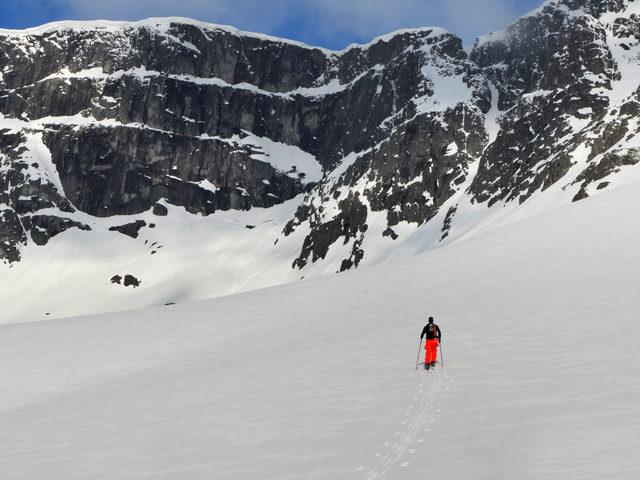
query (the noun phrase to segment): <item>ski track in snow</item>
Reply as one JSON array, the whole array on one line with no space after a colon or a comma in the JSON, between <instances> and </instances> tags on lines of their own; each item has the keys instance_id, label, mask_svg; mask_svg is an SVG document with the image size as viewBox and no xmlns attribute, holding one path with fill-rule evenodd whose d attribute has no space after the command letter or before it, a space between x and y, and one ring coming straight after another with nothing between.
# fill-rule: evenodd
<instances>
[{"instance_id":1,"label":"ski track in snow","mask_svg":"<svg viewBox=\"0 0 640 480\"><path fill-rule=\"evenodd\" d=\"M419 395L415 400L420 400L420 406L403 433L390 450L364 478L364 480L374 480L384 476L393 465L397 463L413 442L420 429L424 426L434 405L434 402L439 391L440 381L440 368L433 370L423 370L421 373L421 382L419 385ZM427 381L429 384L425 392L424 385ZM399 466L405 466L409 463L404 463ZM421 363L419 368L423 368Z\"/></svg>"}]
</instances>

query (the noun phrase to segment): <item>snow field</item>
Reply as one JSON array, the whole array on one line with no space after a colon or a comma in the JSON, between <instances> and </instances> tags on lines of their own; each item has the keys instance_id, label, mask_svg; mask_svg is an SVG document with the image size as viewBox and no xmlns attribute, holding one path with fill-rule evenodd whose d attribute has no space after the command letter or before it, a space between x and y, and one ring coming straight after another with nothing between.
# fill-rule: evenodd
<instances>
[{"instance_id":1,"label":"snow field","mask_svg":"<svg viewBox=\"0 0 640 480\"><path fill-rule=\"evenodd\" d=\"M566 206L580 185L566 186L586 165L588 150L581 146L572 175L519 205L473 206L460 191L424 229L404 224L397 226L398 242L383 237L385 214L370 214L363 267L392 258L388 263L326 278L309 278L333 272L354 243L333 245L325 261L296 272L290 268L307 230L304 224L288 239L278 236L301 199L267 210L218 212L206 220L169 205L169 217L139 216L158 228L144 228L137 241L107 230L115 221L73 215L94 228L93 232L70 231L51 240L46 250L29 244L22 260L1 277L3 323L53 318L49 321L0 325L0 468L2 478L102 479L107 478L283 479L318 478L360 479L637 478L640 468L635 449L640 428L640 388L638 383L639 239L640 166L624 167L605 190L588 189L596 197ZM444 368L414 371L420 329L432 314L444 331ZM312 158L298 150L251 136L244 141L260 147L256 156L287 172L295 165L317 178L319 171ZM617 43L612 50L624 76L610 94L613 109L637 87L636 46L629 52ZM434 246L449 206L458 205L449 237L436 250L399 260ZM112 274L137 275L144 283L136 291L108 283ZM197 300L298 280L304 274L303 282L190 304ZM167 301L178 305L74 318L60 318L94 312L161 305ZM438 84L445 105L451 104L462 83ZM342 86L335 83L295 94L322 94ZM350 154L332 176L339 176L358 154ZM3 124L22 129L24 123L3 118ZM499 112L494 109L486 117L491 126ZM56 183L55 168L44 171ZM99 77L101 72L89 71L81 74ZM76 117L56 121L81 123ZM151 255L155 241L163 248ZM205 247L197 257L192 246ZM433 78L435 67L422 73ZM576 132L587 122L575 122Z\"/></svg>"},{"instance_id":2,"label":"snow field","mask_svg":"<svg viewBox=\"0 0 640 480\"><path fill-rule=\"evenodd\" d=\"M166 204L170 214L165 217L155 216L150 212L132 217L112 217L101 219L77 212L71 218L92 226L92 231L88 232L72 229L52 238L44 249L30 242L23 250L23 259L5 270L0 277L0 286L5 294L0 299L3 315L0 323L19 322L161 305L171 302L184 303L295 280L300 276L291 269L291 260L299 251L294 246L298 232L273 244L298 205L295 200L269 209L253 209L248 212L219 212L209 217L189 214L182 208ZM108 230L110 226L126 224L139 219L147 222L136 239ZM136 288L110 283L111 276L131 274L141 281L140 287ZM247 225L256 226L248 230Z\"/></svg>"},{"instance_id":3,"label":"snow field","mask_svg":"<svg viewBox=\"0 0 640 480\"><path fill-rule=\"evenodd\" d=\"M456 479L635 478L640 472L635 446L640 430L640 395L637 317L640 262L638 253L640 184L635 183L418 256L346 273L196 303L98 315L0 326L0 468L7 479L173 479L426 478ZM443 330L444 367L414 371L420 331L430 314Z\"/></svg>"}]
</instances>

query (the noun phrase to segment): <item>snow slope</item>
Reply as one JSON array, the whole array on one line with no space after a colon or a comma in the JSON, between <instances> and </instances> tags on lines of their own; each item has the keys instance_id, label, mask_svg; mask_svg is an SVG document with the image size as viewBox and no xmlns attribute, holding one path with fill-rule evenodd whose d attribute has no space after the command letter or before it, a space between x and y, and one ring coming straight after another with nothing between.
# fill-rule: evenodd
<instances>
[{"instance_id":1,"label":"snow slope","mask_svg":"<svg viewBox=\"0 0 640 480\"><path fill-rule=\"evenodd\" d=\"M637 478L640 473L637 443L640 433L640 334L637 327L640 281L640 183L635 183L414 257L346 273L194 303L99 315L0 326L0 466L3 479L256 479L452 479ZM420 332L427 316L434 315L443 332L444 364L434 371L414 370Z\"/></svg>"},{"instance_id":2,"label":"snow slope","mask_svg":"<svg viewBox=\"0 0 640 480\"><path fill-rule=\"evenodd\" d=\"M274 246L274 241L298 205L294 200L268 209L255 208L247 212L218 212L208 217L190 214L182 208L166 204L170 215L158 218L149 212L134 217L156 227L142 229L138 238L134 239L108 229L111 225L132 222L129 216L98 218L77 212L72 217L93 227L90 233L74 229L52 238L45 249L31 243L24 248L24 260L4 268L0 280L0 310L4 313L0 323L31 321L176 303L185 303L296 280L300 276L290 268L298 248L294 243L300 235L293 235ZM125 287L110 280L114 275L132 275L141 281L139 287Z\"/></svg>"}]
</instances>

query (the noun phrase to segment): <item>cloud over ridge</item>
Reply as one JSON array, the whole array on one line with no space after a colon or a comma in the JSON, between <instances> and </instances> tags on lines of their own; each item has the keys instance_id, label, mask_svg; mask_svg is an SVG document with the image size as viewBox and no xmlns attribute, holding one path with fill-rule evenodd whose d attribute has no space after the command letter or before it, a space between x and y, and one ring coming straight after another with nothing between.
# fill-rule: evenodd
<instances>
[{"instance_id":1,"label":"cloud over ridge","mask_svg":"<svg viewBox=\"0 0 640 480\"><path fill-rule=\"evenodd\" d=\"M87 2L83 0L6 0L4 20L0 20L0 28L26 28L57 20L93 20L98 19L135 21L150 17L180 16L207 22L234 26L242 30L272 35L332 49L340 50L352 43L368 43L374 38L403 28L436 27L444 28L460 36L465 44L472 44L476 37L505 27L520 16L540 6L541 0L450 0L446 2L435 0L355 0L348 2L337 0L296 1L292 0L111 0L107 2Z\"/></svg>"}]
</instances>

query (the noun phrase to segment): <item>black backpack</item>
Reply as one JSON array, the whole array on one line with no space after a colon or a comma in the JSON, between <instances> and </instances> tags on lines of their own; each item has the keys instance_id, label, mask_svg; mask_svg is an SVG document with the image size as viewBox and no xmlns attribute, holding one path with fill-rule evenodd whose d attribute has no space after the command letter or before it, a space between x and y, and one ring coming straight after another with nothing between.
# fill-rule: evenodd
<instances>
[{"instance_id":1,"label":"black backpack","mask_svg":"<svg viewBox=\"0 0 640 480\"><path fill-rule=\"evenodd\" d=\"M428 338L432 339L436 337L436 329L435 324L431 323L427 325L427 338Z\"/></svg>"}]
</instances>

